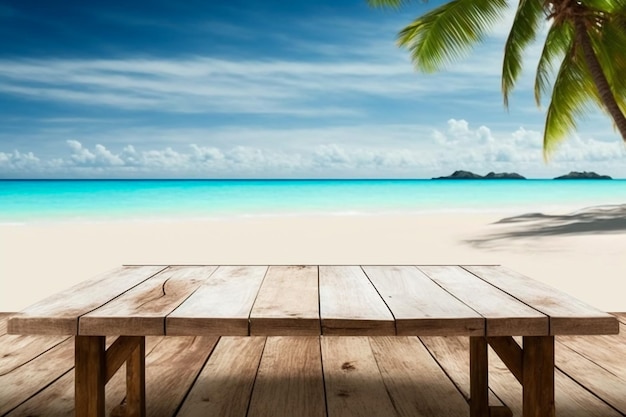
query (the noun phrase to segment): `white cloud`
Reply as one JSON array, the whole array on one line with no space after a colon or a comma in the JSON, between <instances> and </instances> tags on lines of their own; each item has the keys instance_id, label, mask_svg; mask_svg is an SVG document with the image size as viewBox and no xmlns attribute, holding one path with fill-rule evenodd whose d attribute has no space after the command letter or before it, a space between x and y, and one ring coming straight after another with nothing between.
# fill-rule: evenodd
<instances>
[{"instance_id":1,"label":"white cloud","mask_svg":"<svg viewBox=\"0 0 626 417\"><path fill-rule=\"evenodd\" d=\"M28 171L37 168L41 161L31 152L22 153L16 150L10 153L0 152L0 169L10 171Z\"/></svg>"},{"instance_id":2,"label":"white cloud","mask_svg":"<svg viewBox=\"0 0 626 417\"><path fill-rule=\"evenodd\" d=\"M314 158L315 164L320 167L331 166L348 166L350 162L350 159L343 148L342 148L336 144L327 144L316 147L318 148L315 151Z\"/></svg>"},{"instance_id":3,"label":"white cloud","mask_svg":"<svg viewBox=\"0 0 626 417\"><path fill-rule=\"evenodd\" d=\"M626 150L622 142L612 142L600 141L593 138L582 138L578 135L576 135L568 141L563 142L555 153L554 158L556 162L573 161L587 163L595 163L614 160L623 160L626 156Z\"/></svg>"},{"instance_id":4,"label":"white cloud","mask_svg":"<svg viewBox=\"0 0 626 417\"><path fill-rule=\"evenodd\" d=\"M81 166L85 165L90 166L88 165L103 167L124 165L124 161L119 156L112 153L104 146L97 143L93 152L83 146L79 141L73 140L67 140L66 142L72 151L72 155L70 157L71 163Z\"/></svg>"},{"instance_id":5,"label":"white cloud","mask_svg":"<svg viewBox=\"0 0 626 417\"><path fill-rule=\"evenodd\" d=\"M139 140L142 135L153 139L155 132L149 129L143 132L131 129L130 133L109 132L119 143L114 147L103 136L89 146L77 140L66 140L66 153L44 156L21 150L0 153L0 177L10 177L134 177L276 178L339 177L404 177L415 178L445 175L457 169L465 169L484 174L490 171L515 171L530 177L556 176L571 170L592 170L619 177L626 177L626 152L620 141L608 142L585 136L575 136L558 149L549 165L544 165L540 132L523 127L510 131L480 125L474 126L465 119L451 119L429 135L427 127L399 125L360 126L302 129L266 129L259 127L246 129L170 130L161 132L167 139L160 143ZM120 139L134 139L133 144L119 144ZM171 141L176 137L183 137L187 140ZM225 138L213 140L223 134Z\"/></svg>"},{"instance_id":6,"label":"white cloud","mask_svg":"<svg viewBox=\"0 0 626 417\"><path fill-rule=\"evenodd\" d=\"M436 130L433 134L436 141L441 144L452 146L471 146L472 142L484 144L494 142L494 139L491 130L482 124L478 129L474 130L470 129L469 124L466 120L449 119L447 123L449 125L446 133Z\"/></svg>"},{"instance_id":7,"label":"white cloud","mask_svg":"<svg viewBox=\"0 0 626 417\"><path fill-rule=\"evenodd\" d=\"M446 150L439 156L440 162L443 166L459 167L459 169L471 169L483 172L494 170L520 171L527 176L548 175L558 169L582 170L581 166L590 167L584 169L603 171L612 169L616 176L626 177L626 151L622 143L618 141L606 142L590 137L582 138L578 135L563 143L554 153L550 165L544 165L542 157L542 133L521 127L512 132L494 132L484 125L473 129L467 121L451 119L445 132L437 129L432 136L434 142L443 146Z\"/></svg>"},{"instance_id":8,"label":"white cloud","mask_svg":"<svg viewBox=\"0 0 626 417\"><path fill-rule=\"evenodd\" d=\"M534 149L540 149L542 146L543 140L541 132L530 130L525 129L524 127L521 127L513 133L512 136L514 140L516 146L533 148Z\"/></svg>"}]
</instances>

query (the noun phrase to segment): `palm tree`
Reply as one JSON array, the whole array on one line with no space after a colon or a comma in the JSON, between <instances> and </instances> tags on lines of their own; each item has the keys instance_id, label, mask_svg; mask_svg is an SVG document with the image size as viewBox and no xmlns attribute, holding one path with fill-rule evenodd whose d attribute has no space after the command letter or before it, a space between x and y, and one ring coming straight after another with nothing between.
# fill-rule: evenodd
<instances>
[{"instance_id":1,"label":"palm tree","mask_svg":"<svg viewBox=\"0 0 626 417\"><path fill-rule=\"evenodd\" d=\"M557 144L576 128L576 120L593 104L597 105L612 118L617 129L626 143L626 31L626 0L518 0L517 11L505 46L502 74L502 92L506 109L509 104L509 97L521 72L523 51L536 39L545 21L551 22L538 64L535 81L535 99L539 106L544 95L550 94L550 102L547 109L544 133L544 154L546 158ZM506 12L511 5L507 0L452 0L419 17L401 31L398 36L399 45L408 48L417 70L428 73L435 72L467 54L472 46L484 39L489 29L498 21L504 18ZM411 0L366 0L373 6L400 7ZM560 62L555 75L552 69Z\"/></svg>"}]
</instances>

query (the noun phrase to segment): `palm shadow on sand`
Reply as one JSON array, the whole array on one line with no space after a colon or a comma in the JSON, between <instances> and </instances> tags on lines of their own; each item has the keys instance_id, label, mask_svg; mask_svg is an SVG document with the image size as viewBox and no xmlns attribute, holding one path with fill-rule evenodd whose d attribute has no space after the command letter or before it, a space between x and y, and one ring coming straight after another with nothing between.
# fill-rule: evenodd
<instances>
[{"instance_id":1,"label":"palm shadow on sand","mask_svg":"<svg viewBox=\"0 0 626 417\"><path fill-rule=\"evenodd\" d=\"M485 248L494 247L500 244L518 239L558 236L594 235L626 233L626 204L622 205L600 206L591 207L563 215L552 215L540 213L528 213L516 216L504 218L492 224L505 229L476 239L465 240L466 243L478 248Z\"/></svg>"}]
</instances>

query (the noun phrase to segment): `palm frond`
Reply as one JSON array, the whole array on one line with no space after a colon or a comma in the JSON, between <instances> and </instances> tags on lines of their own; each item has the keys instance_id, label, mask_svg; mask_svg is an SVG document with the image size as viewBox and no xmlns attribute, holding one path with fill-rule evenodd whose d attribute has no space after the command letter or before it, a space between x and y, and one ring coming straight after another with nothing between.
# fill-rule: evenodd
<instances>
[{"instance_id":1,"label":"palm frond","mask_svg":"<svg viewBox=\"0 0 626 417\"><path fill-rule=\"evenodd\" d=\"M590 30L589 33L594 51L602 68L604 74L611 88L611 91L622 113L626 113L626 50L623 45L626 45L626 32L623 28L620 19L615 18L606 20L603 24L601 29L594 30ZM607 110L601 102L599 105L605 111Z\"/></svg>"},{"instance_id":2,"label":"palm frond","mask_svg":"<svg viewBox=\"0 0 626 417\"><path fill-rule=\"evenodd\" d=\"M400 46L407 47L411 52L412 59L417 69L423 72L435 72L443 68L448 64L466 55L474 44L484 39L487 30L498 20L503 17L504 11L509 7L506 0L452 0L417 19L400 32L398 41Z\"/></svg>"},{"instance_id":3,"label":"palm frond","mask_svg":"<svg viewBox=\"0 0 626 417\"><path fill-rule=\"evenodd\" d=\"M566 22L560 25L553 24L550 28L540 57L536 73L534 93L537 106L541 105L541 96L549 93L551 88L550 78L554 69L555 63L563 59L567 51L571 48L573 40L573 28L571 24Z\"/></svg>"},{"instance_id":4,"label":"palm frond","mask_svg":"<svg viewBox=\"0 0 626 417\"><path fill-rule=\"evenodd\" d=\"M626 7L626 1L622 0L585 0L584 4L586 8L588 8L593 10L605 12L611 14L618 12Z\"/></svg>"},{"instance_id":5,"label":"palm frond","mask_svg":"<svg viewBox=\"0 0 626 417\"><path fill-rule=\"evenodd\" d=\"M543 145L545 159L547 160L559 143L577 127L576 119L582 117L590 108L592 103L600 101L597 91L581 54L577 54L576 48L572 45L563 60L555 80L550 103L547 111Z\"/></svg>"},{"instance_id":6,"label":"palm frond","mask_svg":"<svg viewBox=\"0 0 626 417\"><path fill-rule=\"evenodd\" d=\"M396 9L402 8L401 7L413 2L412 0L367 0L368 5L371 7L386 7Z\"/></svg>"},{"instance_id":7,"label":"palm frond","mask_svg":"<svg viewBox=\"0 0 626 417\"><path fill-rule=\"evenodd\" d=\"M509 93L513 90L515 83L521 72L522 68L522 56L523 50L535 39L543 20L543 3L535 0L520 0L512 27L505 45L502 76L502 89L504 101L504 105L508 108L509 99Z\"/></svg>"}]
</instances>

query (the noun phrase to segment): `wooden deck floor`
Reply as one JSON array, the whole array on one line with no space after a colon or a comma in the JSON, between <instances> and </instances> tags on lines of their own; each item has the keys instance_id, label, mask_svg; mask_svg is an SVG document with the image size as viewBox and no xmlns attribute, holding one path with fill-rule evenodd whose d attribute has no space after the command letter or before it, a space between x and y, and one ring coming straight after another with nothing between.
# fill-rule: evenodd
<instances>
[{"instance_id":1,"label":"wooden deck floor","mask_svg":"<svg viewBox=\"0 0 626 417\"><path fill-rule=\"evenodd\" d=\"M147 342L147 389L148 417L242 417L279 416L300 417L317 416L339 417L358 416L369 417L468 416L469 371L468 338L448 337L227 337L219 339L210 337L148 337ZM0 416L49 417L73 416L73 338L16 336L6 334L6 319L0 316ZM556 347L556 407L558 417L609 417L626 415L626 313L618 314L621 323L621 334L616 336L558 337ZM490 366L491 405L506 404L516 416L521 416L521 386L493 353ZM107 386L107 413L117 414L124 399L124 375L122 369Z\"/></svg>"}]
</instances>

